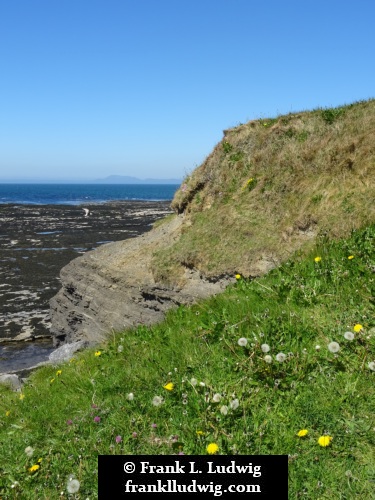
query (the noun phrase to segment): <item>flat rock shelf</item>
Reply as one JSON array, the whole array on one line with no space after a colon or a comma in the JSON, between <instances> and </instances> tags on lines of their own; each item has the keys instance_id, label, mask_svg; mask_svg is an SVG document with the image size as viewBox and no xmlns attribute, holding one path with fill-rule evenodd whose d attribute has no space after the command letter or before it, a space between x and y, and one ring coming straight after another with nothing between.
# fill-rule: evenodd
<instances>
[{"instance_id":1,"label":"flat rock shelf","mask_svg":"<svg viewBox=\"0 0 375 500\"><path fill-rule=\"evenodd\" d=\"M17 358L23 366L45 359L53 349L50 332L49 301L61 287L59 274L62 267L78 256L103 244L135 237L150 230L154 222L172 212L169 201L120 201L98 204L76 205L22 205L8 204L0 205L0 373L17 369ZM33 342L32 349L29 342Z\"/></svg>"}]
</instances>

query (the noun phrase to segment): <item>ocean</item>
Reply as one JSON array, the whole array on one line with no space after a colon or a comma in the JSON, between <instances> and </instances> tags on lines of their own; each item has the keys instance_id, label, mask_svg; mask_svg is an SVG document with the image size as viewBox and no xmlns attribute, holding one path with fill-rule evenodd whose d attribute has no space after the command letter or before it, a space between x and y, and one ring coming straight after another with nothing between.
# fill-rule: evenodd
<instances>
[{"instance_id":1,"label":"ocean","mask_svg":"<svg viewBox=\"0 0 375 500\"><path fill-rule=\"evenodd\" d=\"M167 200L172 200L175 192L180 185L168 184L84 184L6 184L0 184L0 204L60 205L79 205L87 203L102 203L111 201L126 200L158 201Z\"/></svg>"}]
</instances>

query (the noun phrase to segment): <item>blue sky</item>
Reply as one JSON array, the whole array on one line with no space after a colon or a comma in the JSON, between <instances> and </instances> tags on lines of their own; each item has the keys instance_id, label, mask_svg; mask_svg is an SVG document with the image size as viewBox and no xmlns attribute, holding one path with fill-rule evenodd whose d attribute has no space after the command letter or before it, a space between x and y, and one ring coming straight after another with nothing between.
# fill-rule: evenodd
<instances>
[{"instance_id":1,"label":"blue sky","mask_svg":"<svg viewBox=\"0 0 375 500\"><path fill-rule=\"evenodd\" d=\"M223 130L253 119L320 107L329 107L374 97L375 71L375 2L371 0L230 0L0 0L0 179L94 179L113 174L160 178L182 178L200 164L221 139Z\"/></svg>"}]
</instances>

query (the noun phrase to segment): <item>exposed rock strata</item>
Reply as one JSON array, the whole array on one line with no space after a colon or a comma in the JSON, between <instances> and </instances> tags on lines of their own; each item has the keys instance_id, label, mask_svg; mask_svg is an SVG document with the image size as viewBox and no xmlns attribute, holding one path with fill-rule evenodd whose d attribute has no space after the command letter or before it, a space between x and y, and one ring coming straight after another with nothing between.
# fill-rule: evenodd
<instances>
[{"instance_id":1,"label":"exposed rock strata","mask_svg":"<svg viewBox=\"0 0 375 500\"><path fill-rule=\"evenodd\" d=\"M170 244L179 237L183 216L176 217L145 234L132 239L106 244L75 259L61 270L62 288L50 302L52 326L51 330L56 345L65 342L84 340L94 344L108 337L110 331L119 331L141 324L149 325L161 321L166 311L172 307L182 304L188 304L222 291L230 281L223 279L216 282L204 279L198 271L187 269L184 280L179 287L165 286L155 282L151 269L151 259L154 251Z\"/></svg>"},{"instance_id":2,"label":"exposed rock strata","mask_svg":"<svg viewBox=\"0 0 375 500\"><path fill-rule=\"evenodd\" d=\"M75 258L106 243L131 238L149 231L155 221L171 213L170 201L116 201L102 204L89 204L85 206L55 205L30 205L0 204L0 364L4 353L1 348L5 343L14 342L22 343L50 337L49 301L57 293L61 286L59 275L61 268ZM87 209L89 214L85 215Z\"/></svg>"}]
</instances>

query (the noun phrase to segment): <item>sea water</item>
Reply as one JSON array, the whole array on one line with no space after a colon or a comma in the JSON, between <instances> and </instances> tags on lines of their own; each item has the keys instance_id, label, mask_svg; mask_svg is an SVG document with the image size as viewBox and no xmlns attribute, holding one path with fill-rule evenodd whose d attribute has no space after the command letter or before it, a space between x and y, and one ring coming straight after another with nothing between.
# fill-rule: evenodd
<instances>
[{"instance_id":1,"label":"sea water","mask_svg":"<svg viewBox=\"0 0 375 500\"><path fill-rule=\"evenodd\" d=\"M8 203L17 204L43 204L76 205L92 203L102 203L111 201L126 200L159 201L168 200L172 199L179 185L173 184L120 184L116 185L112 184L9 184L11 183L0 184L0 204Z\"/></svg>"}]
</instances>

